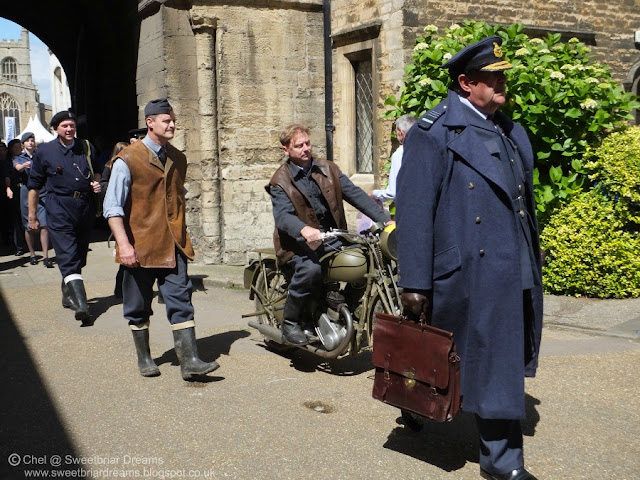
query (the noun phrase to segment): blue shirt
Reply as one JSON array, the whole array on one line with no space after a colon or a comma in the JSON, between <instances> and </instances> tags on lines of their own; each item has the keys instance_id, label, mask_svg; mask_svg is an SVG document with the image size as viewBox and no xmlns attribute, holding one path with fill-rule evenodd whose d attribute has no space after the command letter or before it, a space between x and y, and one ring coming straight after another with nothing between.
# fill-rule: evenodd
<instances>
[{"instance_id":1,"label":"blue shirt","mask_svg":"<svg viewBox=\"0 0 640 480\"><path fill-rule=\"evenodd\" d=\"M129 195L131 180L130 170L124 161L119 156L114 162L112 167L107 190L103 204L103 215L105 218L116 217L125 217L124 206ZM157 156L162 146L156 143L147 135L140 141Z\"/></svg>"},{"instance_id":2,"label":"blue shirt","mask_svg":"<svg viewBox=\"0 0 640 480\"><path fill-rule=\"evenodd\" d=\"M61 143L58 136L54 140L40 145L33 156L28 182L28 188L40 190L46 185L49 193L64 196L72 195L75 191L90 195L93 191L91 184L91 172L85 151L84 141L74 141L70 146L66 146ZM89 144L91 158L94 168L96 156L95 148Z\"/></svg>"}]
</instances>

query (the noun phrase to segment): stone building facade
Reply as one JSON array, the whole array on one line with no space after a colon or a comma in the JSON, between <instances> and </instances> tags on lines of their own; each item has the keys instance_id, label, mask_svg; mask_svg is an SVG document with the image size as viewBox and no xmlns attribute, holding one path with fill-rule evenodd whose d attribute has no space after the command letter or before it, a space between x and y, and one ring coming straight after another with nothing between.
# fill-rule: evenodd
<instances>
[{"instance_id":1,"label":"stone building facade","mask_svg":"<svg viewBox=\"0 0 640 480\"><path fill-rule=\"evenodd\" d=\"M138 6L141 23L137 75L137 101L140 113L148 100L167 95L178 115L176 146L185 151L189 160L188 222L200 262L244 264L251 248L270 246L273 227L270 203L264 187L282 158L277 134L290 122L306 123L311 129L315 156L332 158L353 181L367 190L379 184L379 164L388 158L392 149L390 120L381 120L385 98L401 90L405 65L410 60L416 34L430 23L442 28L467 19L504 24L523 23L532 36L555 32L586 41L600 61L609 65L624 87L637 93L640 70L640 52L634 47L634 32L640 29L640 0L581 0L503 0L491 6L468 0L446 2L427 0L258 0L242 3L234 0L140 0Z\"/></svg>"},{"instance_id":2,"label":"stone building facade","mask_svg":"<svg viewBox=\"0 0 640 480\"><path fill-rule=\"evenodd\" d=\"M16 117L16 133L20 132L27 124L32 116L38 119L44 119L50 115L50 108L40 103L38 89L32 81L29 35L28 31L23 28L19 39L14 41L3 39L0 43L0 138L6 141L6 134L4 130L5 117Z\"/></svg>"}]
</instances>

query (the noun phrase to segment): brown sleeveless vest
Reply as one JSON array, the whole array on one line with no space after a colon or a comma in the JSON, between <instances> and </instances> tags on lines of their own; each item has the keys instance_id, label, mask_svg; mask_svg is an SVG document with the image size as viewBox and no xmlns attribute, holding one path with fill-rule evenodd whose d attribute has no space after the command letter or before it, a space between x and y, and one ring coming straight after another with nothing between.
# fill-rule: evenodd
<instances>
[{"instance_id":1,"label":"brown sleeveless vest","mask_svg":"<svg viewBox=\"0 0 640 480\"><path fill-rule=\"evenodd\" d=\"M347 224L344 209L339 177L341 172L335 163L325 160L313 158L313 162L323 167L321 173L315 170L311 172L311 176L319 187L327 203L331 214L338 229L347 229ZM285 162L275 173L266 188L277 186L283 189L294 207L297 217L306 224L319 229L319 223L309 201L295 186L291 175L289 162ZM297 241L284 232L274 229L274 243L276 254L280 264L284 263L290 259L298 248Z\"/></svg>"},{"instance_id":2,"label":"brown sleeveless vest","mask_svg":"<svg viewBox=\"0 0 640 480\"><path fill-rule=\"evenodd\" d=\"M125 212L124 222L130 242L135 248L140 265L149 268L172 268L176 267L175 250L176 246L190 261L194 259L195 254L186 228L184 186L187 164L185 155L170 144L166 144L167 158L165 167L143 142L139 141L127 147L118 156L127 164L131 174L130 192L124 208ZM118 249L116 249L116 261L120 262Z\"/></svg>"}]
</instances>

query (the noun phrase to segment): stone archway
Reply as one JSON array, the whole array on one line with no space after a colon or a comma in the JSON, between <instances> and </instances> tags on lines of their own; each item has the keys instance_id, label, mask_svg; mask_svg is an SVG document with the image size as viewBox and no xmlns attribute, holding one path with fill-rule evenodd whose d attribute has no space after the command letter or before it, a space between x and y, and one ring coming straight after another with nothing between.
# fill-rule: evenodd
<instances>
[{"instance_id":1,"label":"stone archway","mask_svg":"<svg viewBox=\"0 0 640 480\"><path fill-rule=\"evenodd\" d=\"M79 125L79 135L92 139L101 136L108 142L125 140L129 129L137 127L136 78L136 67L139 35L138 0L73 0L67 3L26 0L22 2L1 2L0 15L23 26L41 39L58 58L66 73L71 91L72 107L78 115L86 115L86 129Z\"/></svg>"}]
</instances>

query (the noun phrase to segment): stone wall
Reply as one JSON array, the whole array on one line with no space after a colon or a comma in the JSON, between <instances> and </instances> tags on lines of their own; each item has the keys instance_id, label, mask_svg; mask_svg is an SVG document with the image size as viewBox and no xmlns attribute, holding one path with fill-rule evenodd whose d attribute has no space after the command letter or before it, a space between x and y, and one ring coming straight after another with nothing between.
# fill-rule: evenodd
<instances>
[{"instance_id":1,"label":"stone wall","mask_svg":"<svg viewBox=\"0 0 640 480\"><path fill-rule=\"evenodd\" d=\"M244 264L250 249L272 245L273 220L270 201L264 187L283 159L278 138L281 131L288 123L297 122L311 127L316 156L326 156L324 132L324 67L321 1L278 1L266 3L264 9L204 2L189 9L173 8L168 4L143 20L138 71L138 104L140 111L148 100L168 95L178 118L174 145L186 152L189 161L188 178L188 225L197 255L196 261L206 263Z\"/></svg>"}]
</instances>

